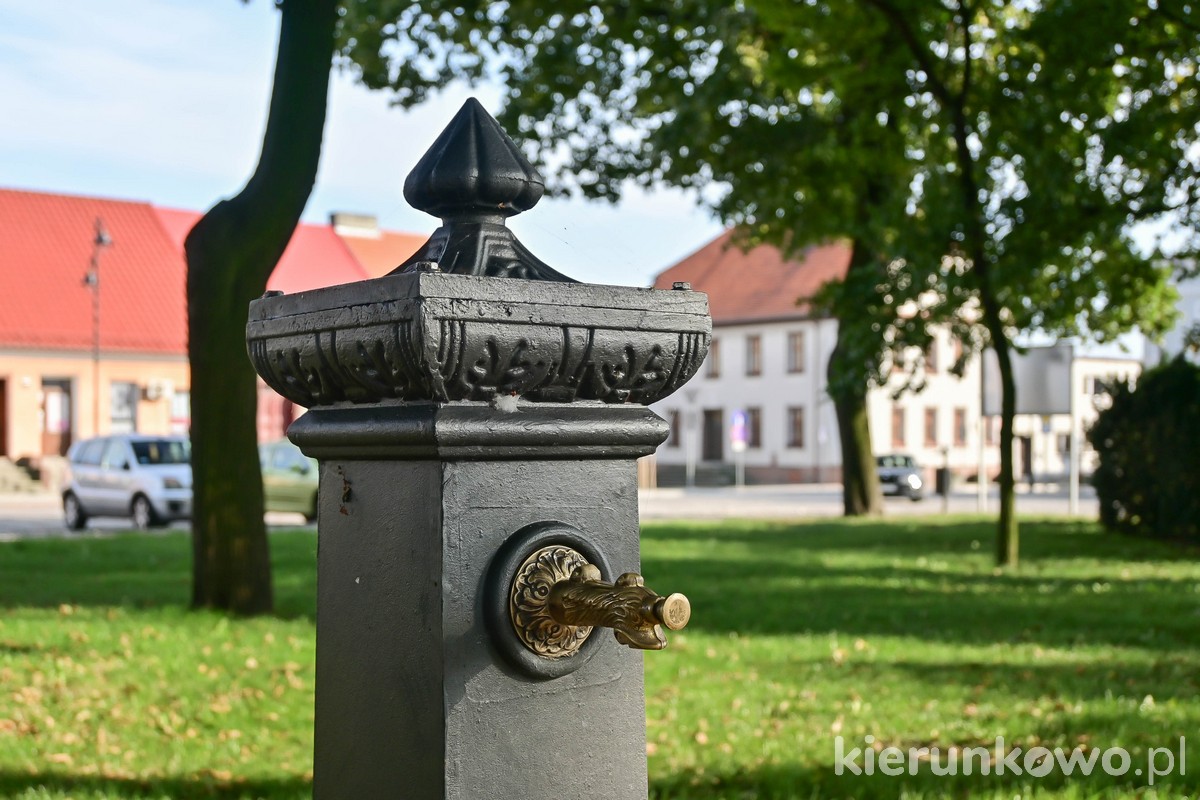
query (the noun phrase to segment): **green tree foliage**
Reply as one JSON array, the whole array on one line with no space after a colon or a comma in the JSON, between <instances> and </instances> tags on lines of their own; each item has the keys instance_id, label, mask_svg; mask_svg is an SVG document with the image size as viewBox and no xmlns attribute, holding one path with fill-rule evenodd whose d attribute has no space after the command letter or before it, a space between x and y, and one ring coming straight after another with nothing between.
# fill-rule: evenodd
<instances>
[{"instance_id":1,"label":"green tree foliage","mask_svg":"<svg viewBox=\"0 0 1200 800\"><path fill-rule=\"evenodd\" d=\"M1200 46L1190 7L1181 16L1159 9L1157 3L1131 0L1099 6L1077 0L1058 0L1030 5L995 2L925 4L869 0L901 35L911 56L912 92L905 98L927 119L917 146L923 163L914 195L915 212L935 235L913 244L914 266L937 263L936 246L943 250L937 293L944 299L942 315L975 313L1000 366L1002 397L1000 512L997 559L1000 564L1017 564L1018 540L1014 506L1012 448L1016 392L1011 368L1012 335L1033 329L1059 335L1085 333L1104 340L1137 325L1155 334L1172 319L1169 270L1154 264L1159 253L1142 253L1130 239L1131 224L1174 211L1197 231L1198 160L1191 144L1200 131L1200 112L1194 84L1179 78L1194 73Z\"/></svg>"},{"instance_id":2,"label":"green tree foliage","mask_svg":"<svg viewBox=\"0 0 1200 800\"><path fill-rule=\"evenodd\" d=\"M1103 411L1087 435L1100 458L1092 479L1099 498L1101 521L1107 529L1133 535L1163 538L1185 538L1200 544L1200 471L1196 467L1200 444L1200 367L1179 357L1144 373L1134 389L1124 381L1111 388L1112 405Z\"/></svg>"},{"instance_id":3,"label":"green tree foliage","mask_svg":"<svg viewBox=\"0 0 1200 800\"><path fill-rule=\"evenodd\" d=\"M997 559L1015 565L1019 553L1013 487L1013 336L1027 330L1108 338L1137 324L1154 333L1169 321L1169 289L1156 252L1134 247L1131 225L1168 215L1198 231L1197 13L1191 5L1151 0L1008 2L997 0L846 0L749 0L731 5L697 0L545 3L513 0L505 3L390 3L388 15L402 22L380 30L365 9L348 3L344 42L369 86L396 88L400 103L418 102L427 91L457 77L498 76L506 86L505 124L533 142L545 163L572 177L567 183L591 197L614 197L628 181L705 188L704 197L725 219L789 250L838 236L853 242L860 267L830 299L846 334L845 371L830 370L835 399L842 380L862 384L888 360L884 352L922 343L931 324L949 324L971 351L994 348L1002 374L1001 503ZM1182 250L1197 250L1193 235Z\"/></svg>"}]
</instances>

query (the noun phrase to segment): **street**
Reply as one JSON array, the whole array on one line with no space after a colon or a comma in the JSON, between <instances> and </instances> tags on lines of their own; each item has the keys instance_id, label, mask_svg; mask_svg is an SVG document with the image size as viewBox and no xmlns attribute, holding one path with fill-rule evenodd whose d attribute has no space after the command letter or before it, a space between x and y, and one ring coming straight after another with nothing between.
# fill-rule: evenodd
<instances>
[{"instance_id":1,"label":"street","mask_svg":"<svg viewBox=\"0 0 1200 800\"><path fill-rule=\"evenodd\" d=\"M793 484L785 485L707 488L670 488L642 490L638 501L642 520L747 518L762 519L790 519L839 516L841 512L841 486L837 484ZM101 536L131 528L130 520L107 518L90 520L85 532L68 532L62 523L61 502L55 493L0 495L0 541L67 536ZM932 495L918 502L898 497L884 497L885 515L890 516L936 515L947 507L950 514L974 514L980 511L975 487L969 486L954 491L946 504L940 496ZM1017 494L1017 512L1024 516L1059 516L1068 514L1068 500L1065 488L1048 485L1036 487L1032 493L1023 485ZM1095 519L1098 513L1098 503L1090 486L1081 487L1080 517ZM267 516L268 525L274 527L302 527L305 523L302 515L271 512ZM998 507L997 490L992 486L987 513L995 513ZM187 529L187 522L176 522L172 528Z\"/></svg>"},{"instance_id":2,"label":"street","mask_svg":"<svg viewBox=\"0 0 1200 800\"><path fill-rule=\"evenodd\" d=\"M842 514L841 484L789 484L767 486L659 489L640 492L640 517L645 520L666 519L774 518L833 517ZM966 486L953 491L946 504L941 496L929 495L917 502L901 497L884 497L885 516L935 515L940 513L969 514L981 513L975 486ZM1031 493L1026 485L1019 487L1016 501L1017 513L1024 516L1066 516L1070 510L1066 488L1051 484L1038 486ZM1098 504L1092 487L1082 486L1078 514L1084 518L1095 519L1098 515ZM986 513L995 513L998 509L998 489L992 486Z\"/></svg>"}]
</instances>

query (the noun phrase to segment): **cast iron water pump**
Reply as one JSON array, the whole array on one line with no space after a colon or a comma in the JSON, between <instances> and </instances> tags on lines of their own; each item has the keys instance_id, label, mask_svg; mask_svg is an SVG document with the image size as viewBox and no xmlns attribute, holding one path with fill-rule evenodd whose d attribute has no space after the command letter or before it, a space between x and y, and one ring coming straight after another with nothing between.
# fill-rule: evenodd
<instances>
[{"instance_id":1,"label":"cast iron water pump","mask_svg":"<svg viewBox=\"0 0 1200 800\"><path fill-rule=\"evenodd\" d=\"M252 303L247 330L248 352L260 376L281 395L309 409L287 433L307 454L320 459L317 652L314 795L321 800L396 798L630 800L647 796L642 649L661 649L667 630L686 626L692 609L681 594L658 595L645 586L639 571L636 461L667 438L667 424L645 406L677 390L699 369L712 333L706 297L683 286L671 291L582 284L567 278L534 257L505 226L505 218L531 208L543 194L543 181L487 112L471 99L434 143L404 184L411 204L442 219L442 224L416 254L383 278L291 295L270 295Z\"/></svg>"}]
</instances>

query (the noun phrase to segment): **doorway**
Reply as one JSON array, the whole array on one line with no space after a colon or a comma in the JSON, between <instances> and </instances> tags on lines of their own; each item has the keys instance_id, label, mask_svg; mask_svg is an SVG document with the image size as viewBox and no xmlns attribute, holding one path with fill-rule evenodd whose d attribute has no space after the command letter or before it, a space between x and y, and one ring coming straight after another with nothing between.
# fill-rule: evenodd
<instances>
[{"instance_id":1,"label":"doorway","mask_svg":"<svg viewBox=\"0 0 1200 800\"><path fill-rule=\"evenodd\" d=\"M722 409L705 409L703 413L702 448L702 459L706 461L723 461L724 426Z\"/></svg>"},{"instance_id":2,"label":"doorway","mask_svg":"<svg viewBox=\"0 0 1200 800\"><path fill-rule=\"evenodd\" d=\"M41 420L42 424L42 455L65 455L71 444L73 424L72 409L71 383L69 379L43 379L42 386Z\"/></svg>"}]
</instances>

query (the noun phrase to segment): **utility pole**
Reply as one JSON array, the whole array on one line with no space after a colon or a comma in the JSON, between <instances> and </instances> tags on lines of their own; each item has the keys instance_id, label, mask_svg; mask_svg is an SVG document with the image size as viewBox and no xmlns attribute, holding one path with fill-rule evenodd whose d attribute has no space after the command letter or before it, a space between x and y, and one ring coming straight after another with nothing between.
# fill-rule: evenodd
<instances>
[{"instance_id":1,"label":"utility pole","mask_svg":"<svg viewBox=\"0 0 1200 800\"><path fill-rule=\"evenodd\" d=\"M100 431L100 285L99 273L101 252L112 245L112 240L107 231L101 218L97 217L95 223L95 232L89 268L83 282L92 291L93 377L93 436L98 435Z\"/></svg>"}]
</instances>

